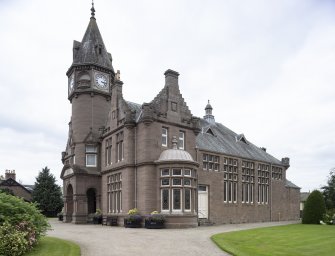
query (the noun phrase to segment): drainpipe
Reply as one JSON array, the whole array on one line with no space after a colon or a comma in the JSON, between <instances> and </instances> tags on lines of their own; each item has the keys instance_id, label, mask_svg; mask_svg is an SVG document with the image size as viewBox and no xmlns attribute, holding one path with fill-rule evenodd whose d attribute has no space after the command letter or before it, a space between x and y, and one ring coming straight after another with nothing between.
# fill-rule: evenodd
<instances>
[{"instance_id":1,"label":"drainpipe","mask_svg":"<svg viewBox=\"0 0 335 256\"><path fill-rule=\"evenodd\" d=\"M137 126L135 126L135 132L134 130L135 134L134 138L135 148L134 158L135 166L135 184L134 188L135 192L135 208L137 208Z\"/></svg>"},{"instance_id":2,"label":"drainpipe","mask_svg":"<svg viewBox=\"0 0 335 256\"><path fill-rule=\"evenodd\" d=\"M270 185L271 196L270 207L270 220L272 223L272 209L273 193L273 188L272 184L273 186L272 175L272 164L270 164L270 171L269 175Z\"/></svg>"}]
</instances>

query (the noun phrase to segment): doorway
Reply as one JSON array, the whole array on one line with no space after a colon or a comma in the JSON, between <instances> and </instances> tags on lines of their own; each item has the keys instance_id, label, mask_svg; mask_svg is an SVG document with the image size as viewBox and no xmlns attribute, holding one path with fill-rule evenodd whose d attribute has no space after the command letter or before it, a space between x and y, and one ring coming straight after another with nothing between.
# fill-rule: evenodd
<instances>
[{"instance_id":1,"label":"doorway","mask_svg":"<svg viewBox=\"0 0 335 256\"><path fill-rule=\"evenodd\" d=\"M199 185L198 188L198 215L199 219L208 219L208 186L204 185Z\"/></svg>"},{"instance_id":2,"label":"doorway","mask_svg":"<svg viewBox=\"0 0 335 256\"><path fill-rule=\"evenodd\" d=\"M97 212L96 211L96 193L94 188L89 188L87 191L86 196L87 194L87 208L88 212L87 212L88 214L93 213Z\"/></svg>"}]
</instances>

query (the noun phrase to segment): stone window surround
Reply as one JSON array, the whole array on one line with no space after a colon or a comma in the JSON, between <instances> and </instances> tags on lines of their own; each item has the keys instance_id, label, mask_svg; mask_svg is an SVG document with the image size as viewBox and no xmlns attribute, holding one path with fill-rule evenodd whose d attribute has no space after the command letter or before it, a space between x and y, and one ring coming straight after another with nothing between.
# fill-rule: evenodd
<instances>
[{"instance_id":1,"label":"stone window surround","mask_svg":"<svg viewBox=\"0 0 335 256\"><path fill-rule=\"evenodd\" d=\"M86 166L89 167L96 167L97 165L97 146L92 144L86 144L85 147L85 152ZM91 163L88 161L93 160L94 162L95 163Z\"/></svg>"},{"instance_id":2,"label":"stone window surround","mask_svg":"<svg viewBox=\"0 0 335 256\"><path fill-rule=\"evenodd\" d=\"M107 176L107 209L108 213L122 213L122 174L123 173L119 172Z\"/></svg>"},{"instance_id":3,"label":"stone window surround","mask_svg":"<svg viewBox=\"0 0 335 256\"><path fill-rule=\"evenodd\" d=\"M194 169L185 167L168 167L166 168L160 168L160 190L161 204L160 208L162 213L168 213L177 214L188 213L192 212L192 208L195 206L193 201L196 195L196 172ZM176 203L174 197L175 193L179 193L180 206L178 209L174 209ZM164 200L163 196L167 196L168 203L168 207L163 207ZM174 185L173 180L177 179L181 181L178 185ZM175 173L174 170L181 170L181 175ZM184 207L188 205L190 206L187 209ZM187 199L186 196L190 196ZM166 180L169 179L169 181Z\"/></svg>"}]
</instances>

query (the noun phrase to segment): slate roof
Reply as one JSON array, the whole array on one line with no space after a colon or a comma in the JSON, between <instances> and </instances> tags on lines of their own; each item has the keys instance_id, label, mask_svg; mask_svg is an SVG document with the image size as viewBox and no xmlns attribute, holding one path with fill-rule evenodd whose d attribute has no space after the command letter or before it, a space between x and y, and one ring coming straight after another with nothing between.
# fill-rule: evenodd
<instances>
[{"instance_id":1,"label":"slate roof","mask_svg":"<svg viewBox=\"0 0 335 256\"><path fill-rule=\"evenodd\" d=\"M285 186L288 187L299 189L301 188L299 187L290 181L286 179L286 183Z\"/></svg>"},{"instance_id":2,"label":"slate roof","mask_svg":"<svg viewBox=\"0 0 335 256\"><path fill-rule=\"evenodd\" d=\"M100 32L95 18L91 16L89 24L83 38L81 42L74 41L73 49L74 53L73 64L93 64L97 65L113 70L112 62L112 58L111 54L107 52Z\"/></svg>"},{"instance_id":3,"label":"slate roof","mask_svg":"<svg viewBox=\"0 0 335 256\"><path fill-rule=\"evenodd\" d=\"M137 122L138 119L141 113L142 107L142 105L140 104L128 101L126 101L127 104L130 109L136 113L135 116L135 121Z\"/></svg>"},{"instance_id":4,"label":"slate roof","mask_svg":"<svg viewBox=\"0 0 335 256\"><path fill-rule=\"evenodd\" d=\"M243 134L238 134L232 131L223 125L219 123L209 123L205 120L201 118L200 124L201 122L202 132L197 135L196 140L196 144L198 148L202 150L220 153L233 156L236 156L248 159L256 160L279 165L283 165L282 162L255 145L248 141ZM208 128L214 135L208 133Z\"/></svg>"},{"instance_id":5,"label":"slate roof","mask_svg":"<svg viewBox=\"0 0 335 256\"><path fill-rule=\"evenodd\" d=\"M310 194L310 192L301 192L300 195L300 200L301 202L305 202Z\"/></svg>"}]
</instances>

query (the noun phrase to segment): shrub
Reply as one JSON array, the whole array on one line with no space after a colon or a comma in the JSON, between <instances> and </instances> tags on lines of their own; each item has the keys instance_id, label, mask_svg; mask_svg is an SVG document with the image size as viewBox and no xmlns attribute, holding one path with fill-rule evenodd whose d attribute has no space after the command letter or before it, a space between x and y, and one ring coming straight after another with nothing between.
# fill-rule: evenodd
<instances>
[{"instance_id":1,"label":"shrub","mask_svg":"<svg viewBox=\"0 0 335 256\"><path fill-rule=\"evenodd\" d=\"M14 256L21 255L31 249L36 245L40 236L45 235L46 231L50 227L45 217L40 213L35 204L26 202L19 198L14 196L3 193L0 193L0 256Z\"/></svg>"},{"instance_id":2,"label":"shrub","mask_svg":"<svg viewBox=\"0 0 335 256\"><path fill-rule=\"evenodd\" d=\"M320 191L316 190L314 190L309 196L306 201L303 213L302 223L305 224L319 224L323 217L326 211L324 198L323 197Z\"/></svg>"},{"instance_id":3,"label":"shrub","mask_svg":"<svg viewBox=\"0 0 335 256\"><path fill-rule=\"evenodd\" d=\"M335 220L335 209L329 209L331 210L327 210L325 214L323 216L323 222L329 225L335 224L334 222Z\"/></svg>"},{"instance_id":4,"label":"shrub","mask_svg":"<svg viewBox=\"0 0 335 256\"><path fill-rule=\"evenodd\" d=\"M27 234L28 233L20 230L15 226L14 226L7 222L6 222L1 225L0 226L0 255L3 256L17 256L22 255L31 248L26 238Z\"/></svg>"},{"instance_id":5,"label":"shrub","mask_svg":"<svg viewBox=\"0 0 335 256\"><path fill-rule=\"evenodd\" d=\"M0 224L7 222L13 226L16 226L23 223L31 223L29 224L24 224L28 227L33 227L36 233L37 240L40 236L45 235L46 231L50 228L50 226L46 218L39 211L34 203L25 202L20 198L2 193L0 193Z\"/></svg>"}]
</instances>

